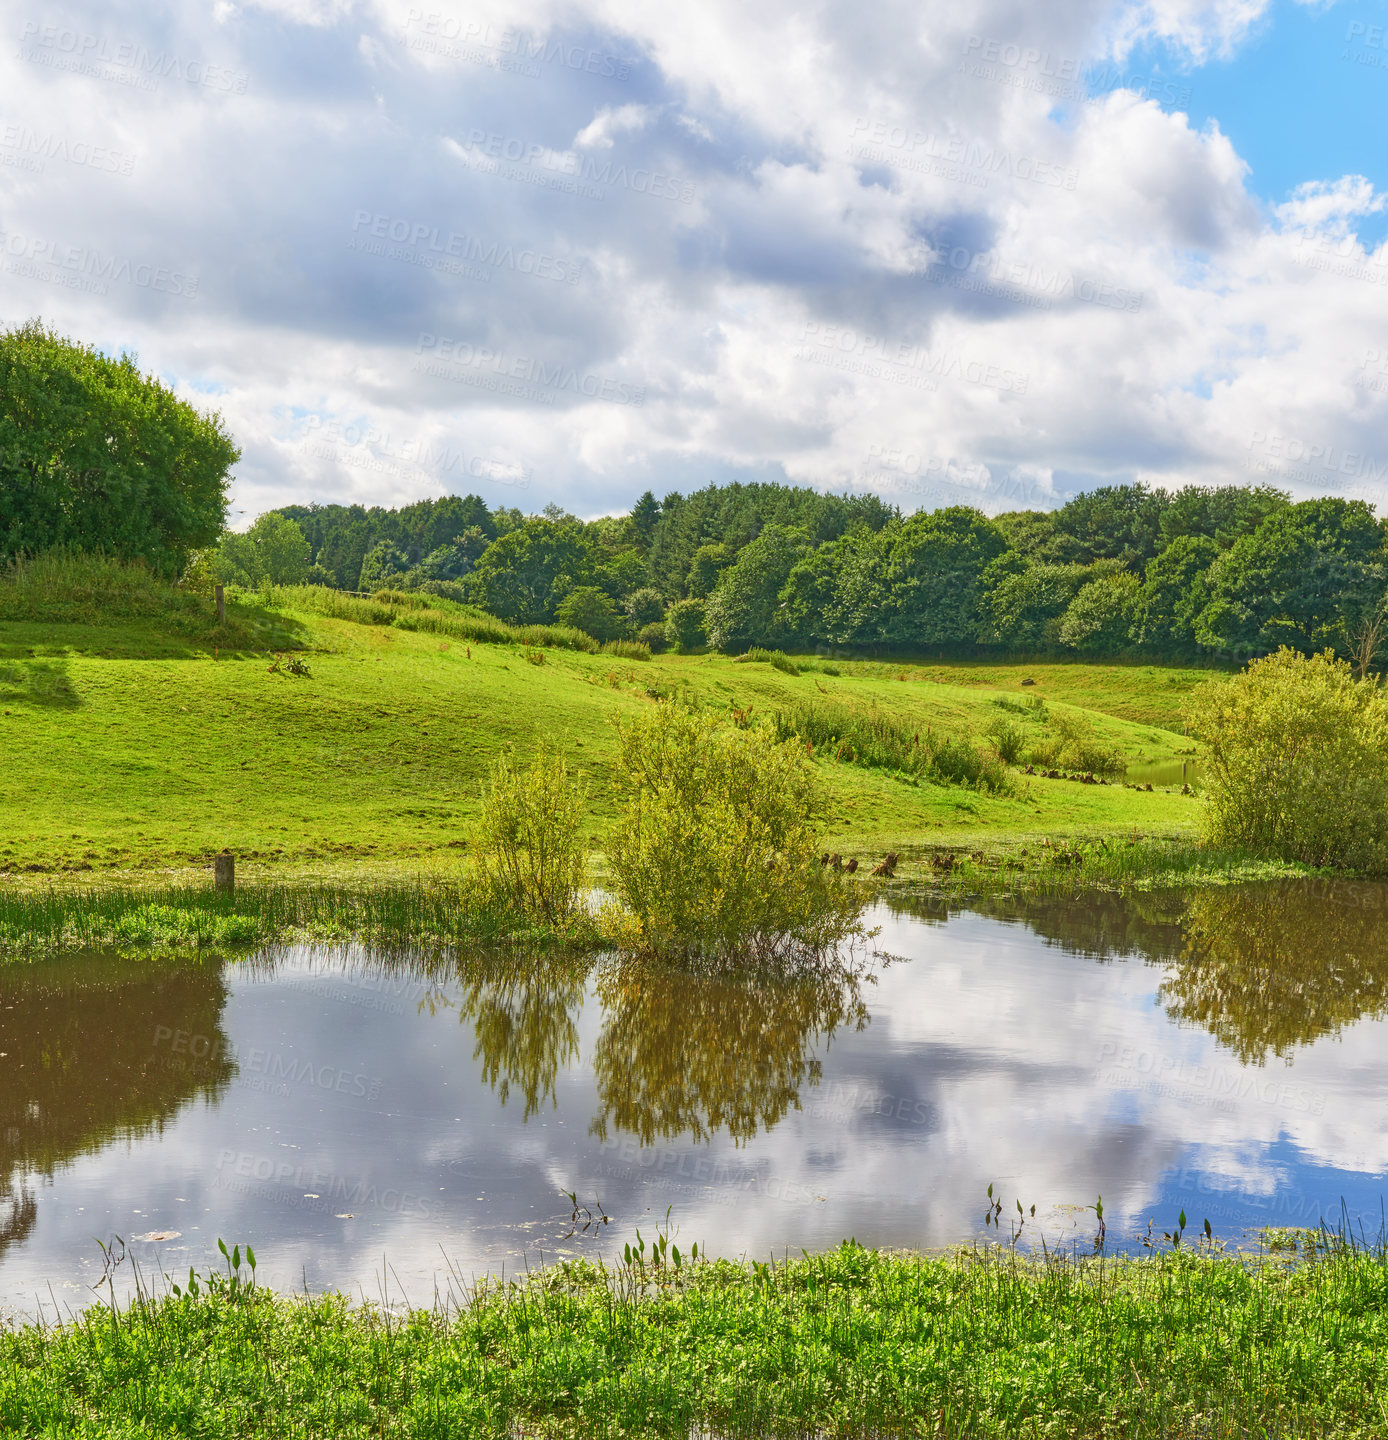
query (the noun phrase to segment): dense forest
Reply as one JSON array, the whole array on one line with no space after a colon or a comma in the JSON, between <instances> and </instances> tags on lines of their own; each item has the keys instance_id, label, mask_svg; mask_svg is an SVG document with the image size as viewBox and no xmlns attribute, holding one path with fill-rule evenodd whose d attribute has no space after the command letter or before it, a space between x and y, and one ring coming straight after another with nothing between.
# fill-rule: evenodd
<instances>
[{"instance_id":1,"label":"dense forest","mask_svg":"<svg viewBox=\"0 0 1388 1440\"><path fill-rule=\"evenodd\" d=\"M229 581L302 580L355 590L417 589L473 604L509 621L573 623L602 639L624 636L737 652L754 646L880 653L1013 653L1117 657L1243 659L1287 644L1307 652L1330 647L1369 668L1380 645L1388 590L1388 531L1365 502L1326 498L1296 503L1271 487L1159 490L1139 484L1106 487L1077 496L1055 511L1019 511L990 519L967 506L903 515L874 496L833 495L787 486L731 484L658 499L647 491L627 515L583 522L551 505L539 516L489 506L477 496L449 497L396 509L294 505L262 517L248 535L225 537L217 563Z\"/></svg>"}]
</instances>

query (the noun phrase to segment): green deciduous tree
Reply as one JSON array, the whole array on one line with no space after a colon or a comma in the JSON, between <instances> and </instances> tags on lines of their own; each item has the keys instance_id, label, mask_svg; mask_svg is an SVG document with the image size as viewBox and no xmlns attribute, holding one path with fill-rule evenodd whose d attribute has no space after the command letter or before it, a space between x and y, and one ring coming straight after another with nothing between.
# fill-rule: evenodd
<instances>
[{"instance_id":1,"label":"green deciduous tree","mask_svg":"<svg viewBox=\"0 0 1388 1440\"><path fill-rule=\"evenodd\" d=\"M498 538L481 557L468 580L470 593L489 612L514 623L542 623L553 618L557 606L573 588L591 583L593 569L591 553L580 526L574 522L531 519Z\"/></svg>"},{"instance_id":2,"label":"green deciduous tree","mask_svg":"<svg viewBox=\"0 0 1388 1440\"><path fill-rule=\"evenodd\" d=\"M1136 576L1125 570L1088 581L1076 594L1061 619L1057 637L1062 645L1089 656L1116 656L1132 646L1131 633L1142 585Z\"/></svg>"},{"instance_id":3,"label":"green deciduous tree","mask_svg":"<svg viewBox=\"0 0 1388 1440\"><path fill-rule=\"evenodd\" d=\"M247 532L242 533L228 532L223 536L215 554L213 566L217 580L256 589L264 584L293 585L305 583L310 567L310 545L297 524L280 513L269 512L260 516Z\"/></svg>"},{"instance_id":4,"label":"green deciduous tree","mask_svg":"<svg viewBox=\"0 0 1388 1440\"><path fill-rule=\"evenodd\" d=\"M779 594L797 561L809 552L811 541L803 530L772 525L741 551L736 562L724 571L707 603L705 624L711 645L724 652L737 652L758 644L775 645L788 630L788 623L780 609Z\"/></svg>"},{"instance_id":5,"label":"green deciduous tree","mask_svg":"<svg viewBox=\"0 0 1388 1440\"><path fill-rule=\"evenodd\" d=\"M592 586L579 586L570 591L556 608L555 617L560 623L579 629L601 641L616 639L625 633L627 626L624 618L608 595L602 589Z\"/></svg>"},{"instance_id":6,"label":"green deciduous tree","mask_svg":"<svg viewBox=\"0 0 1388 1440\"><path fill-rule=\"evenodd\" d=\"M144 561L164 573L180 572L190 552L215 543L225 524L227 475L240 454L216 413L199 413L152 376L142 375L130 355L114 360L33 323L0 334L0 556L64 546Z\"/></svg>"}]
</instances>

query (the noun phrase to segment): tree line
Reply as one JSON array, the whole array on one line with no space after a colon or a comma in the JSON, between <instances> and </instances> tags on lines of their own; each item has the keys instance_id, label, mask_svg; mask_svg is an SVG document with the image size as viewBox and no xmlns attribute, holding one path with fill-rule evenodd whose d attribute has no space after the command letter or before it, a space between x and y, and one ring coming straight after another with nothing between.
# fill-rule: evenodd
<instances>
[{"instance_id":1,"label":"tree line","mask_svg":"<svg viewBox=\"0 0 1388 1440\"><path fill-rule=\"evenodd\" d=\"M115 360L31 323L0 334L0 557L63 547L137 559L168 575L206 574L236 584L315 583L351 590L420 589L518 623L568 622L603 640L628 637L736 652L753 647L961 655L1008 653L1242 659L1288 646L1307 654L1328 648L1369 670L1387 630L1388 532L1366 502L1329 497L1297 502L1270 486L1164 489L1138 484L1107 486L1076 496L1054 511L1019 511L990 518L965 505L907 515L873 495L831 494L779 484L712 484L689 495L643 493L628 513L585 522L553 505L535 516L467 494L396 507L292 505L261 516L245 534L225 530L228 475L239 455L218 414L200 412L125 355Z\"/></svg>"}]
</instances>

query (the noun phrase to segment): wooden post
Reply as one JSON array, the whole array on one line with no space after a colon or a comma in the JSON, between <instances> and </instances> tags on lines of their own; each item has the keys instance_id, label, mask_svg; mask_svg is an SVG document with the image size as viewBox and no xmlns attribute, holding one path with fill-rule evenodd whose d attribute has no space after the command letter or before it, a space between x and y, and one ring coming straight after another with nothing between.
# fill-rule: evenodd
<instances>
[{"instance_id":1,"label":"wooden post","mask_svg":"<svg viewBox=\"0 0 1388 1440\"><path fill-rule=\"evenodd\" d=\"M235 878L235 869L234 856L228 849L214 856L214 883L216 892L230 895L234 894Z\"/></svg>"},{"instance_id":2,"label":"wooden post","mask_svg":"<svg viewBox=\"0 0 1388 1440\"><path fill-rule=\"evenodd\" d=\"M219 625L225 624L226 614L224 588L222 584L218 584L214 587L217 621Z\"/></svg>"}]
</instances>

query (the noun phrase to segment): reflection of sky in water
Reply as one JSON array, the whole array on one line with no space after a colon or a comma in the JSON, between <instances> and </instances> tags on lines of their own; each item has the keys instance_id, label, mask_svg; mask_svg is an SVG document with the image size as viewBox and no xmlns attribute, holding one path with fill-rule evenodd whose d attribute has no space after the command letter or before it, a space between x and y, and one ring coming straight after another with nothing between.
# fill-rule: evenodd
<instances>
[{"instance_id":1,"label":"reflection of sky in water","mask_svg":"<svg viewBox=\"0 0 1388 1440\"><path fill-rule=\"evenodd\" d=\"M851 987L810 988L793 998L701 982L581 976L537 990L495 971L480 985L344 972L340 964L296 952L274 970L228 967L208 991L191 996L159 984L98 998L64 1035L76 1088L43 1099L82 1112L64 1129L38 1113L28 1091L38 1059L6 1077L0 1171L28 1170L33 1213L0 1259L0 1301L31 1310L35 1294L81 1304L100 1267L94 1236L181 1232L157 1247L167 1269L207 1264L218 1236L256 1245L262 1279L283 1288L339 1286L376 1298L384 1255L391 1294L428 1304L446 1254L464 1276L581 1250L620 1248L638 1224L648 1234L671 1208L681 1242L728 1255L830 1247L849 1234L868 1244L935 1247L978 1235L989 1182L1012 1214L1014 1196L1046 1218L1047 1235L1090 1236L1093 1218L1065 1211L1103 1196L1112 1240L1170 1227L1179 1208L1228 1237L1253 1224L1313 1224L1346 1204L1376 1230L1388 1156L1381 1100L1388 1086L1388 1024L1378 1018L1388 967L1371 948L1378 911L1330 911L1329 929L1293 949L1277 917L1290 915L1286 893L1266 893L1237 908L1228 898L1184 920L1111 901L1097 909L923 919L880 911L882 948L902 958L860 988L869 1021L857 1026ZM595 1242L566 1238L569 1189L615 1218ZM21 1006L0 1009L0 1050L27 1055L5 1024L49 1024ZM1319 991L1279 972L1310 962L1333 976ZM121 1073L109 1076L110 1005L120 1005ZM188 1024L218 1035L196 1042L167 1069ZM11 973L2 983L5 1007L31 979ZM233 1045L234 1067L205 1050ZM706 1142L690 1138L693 1122L716 1132Z\"/></svg>"}]
</instances>

